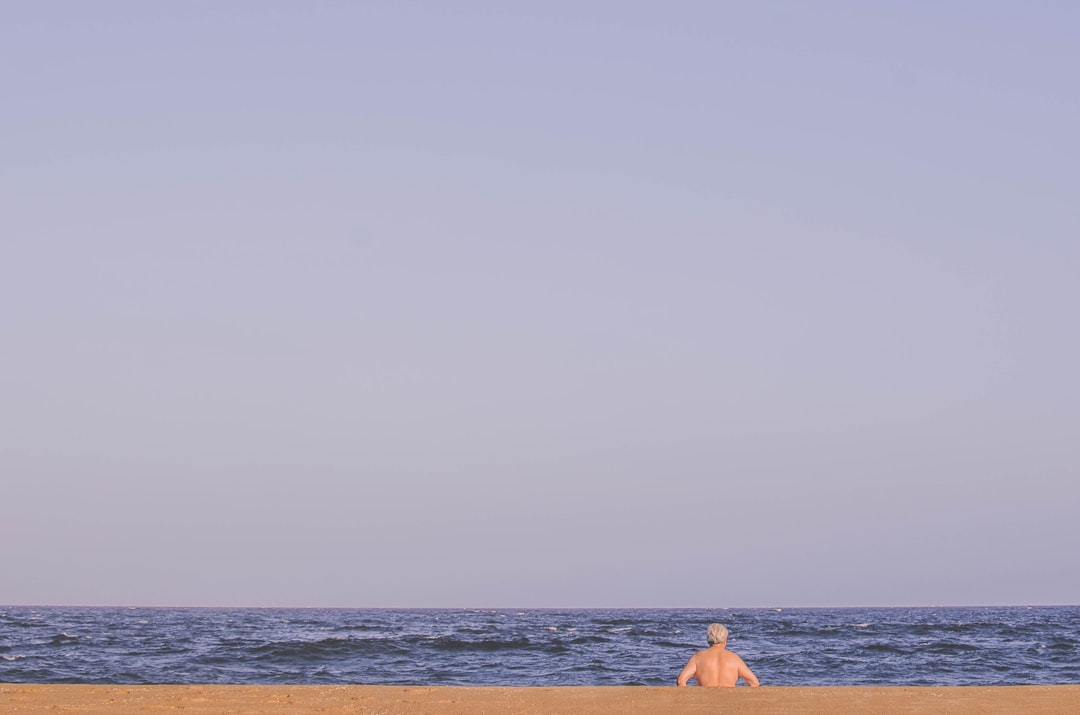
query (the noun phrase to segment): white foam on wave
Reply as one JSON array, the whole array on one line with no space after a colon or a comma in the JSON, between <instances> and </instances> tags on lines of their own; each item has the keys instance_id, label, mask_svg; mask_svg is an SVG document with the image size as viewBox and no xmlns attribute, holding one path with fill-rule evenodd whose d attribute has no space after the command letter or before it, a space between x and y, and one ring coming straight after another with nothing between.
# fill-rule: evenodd
<instances>
[{"instance_id":1,"label":"white foam on wave","mask_svg":"<svg viewBox=\"0 0 1080 715\"><path fill-rule=\"evenodd\" d=\"M20 660L26 657L22 655L4 655L0 656L3 660L11 662L13 661Z\"/></svg>"}]
</instances>

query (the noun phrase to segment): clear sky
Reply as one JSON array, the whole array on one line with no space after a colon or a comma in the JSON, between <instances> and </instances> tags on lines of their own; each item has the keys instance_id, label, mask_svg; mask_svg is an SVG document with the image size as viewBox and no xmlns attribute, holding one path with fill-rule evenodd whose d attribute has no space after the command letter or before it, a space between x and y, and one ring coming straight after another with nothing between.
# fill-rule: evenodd
<instances>
[{"instance_id":1,"label":"clear sky","mask_svg":"<svg viewBox=\"0 0 1080 715\"><path fill-rule=\"evenodd\" d=\"M99 2L7 2L0 11L0 604L529 607L1055 604L1080 602L1080 330L1080 90L1080 5L1072 2Z\"/></svg>"}]
</instances>

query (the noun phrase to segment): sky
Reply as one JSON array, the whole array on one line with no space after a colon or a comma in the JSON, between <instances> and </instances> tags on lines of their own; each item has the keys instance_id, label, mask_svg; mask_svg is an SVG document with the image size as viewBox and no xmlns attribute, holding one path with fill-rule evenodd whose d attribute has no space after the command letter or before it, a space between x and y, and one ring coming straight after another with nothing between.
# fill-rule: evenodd
<instances>
[{"instance_id":1,"label":"sky","mask_svg":"<svg viewBox=\"0 0 1080 715\"><path fill-rule=\"evenodd\" d=\"M1075 604L1080 602L1080 376L1080 200L1079 6L1070 2L214 2L5 2L0 14L0 456L0 604L373 607L738 607Z\"/></svg>"}]
</instances>

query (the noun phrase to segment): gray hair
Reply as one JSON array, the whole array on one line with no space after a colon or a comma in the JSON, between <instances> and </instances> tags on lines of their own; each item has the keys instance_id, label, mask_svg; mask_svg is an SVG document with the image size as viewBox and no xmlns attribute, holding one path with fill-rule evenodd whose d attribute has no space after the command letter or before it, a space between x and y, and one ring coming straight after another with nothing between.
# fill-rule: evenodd
<instances>
[{"instance_id":1,"label":"gray hair","mask_svg":"<svg viewBox=\"0 0 1080 715\"><path fill-rule=\"evenodd\" d=\"M707 633L707 641L710 646L712 645L724 643L728 639L729 631L723 624L714 623L709 626Z\"/></svg>"}]
</instances>

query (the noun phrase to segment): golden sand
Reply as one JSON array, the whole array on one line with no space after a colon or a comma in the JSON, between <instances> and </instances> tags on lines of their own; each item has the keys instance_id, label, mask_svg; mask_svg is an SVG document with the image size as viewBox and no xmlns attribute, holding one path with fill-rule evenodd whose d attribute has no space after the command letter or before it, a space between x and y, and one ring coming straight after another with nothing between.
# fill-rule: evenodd
<instances>
[{"instance_id":1,"label":"golden sand","mask_svg":"<svg viewBox=\"0 0 1080 715\"><path fill-rule=\"evenodd\" d=\"M176 712L186 715L252 713L305 715L309 713L432 713L448 715L634 713L730 713L765 714L796 713L834 715L846 713L1080 713L1080 686L936 687L775 687L720 689L661 687L476 687L336 686L159 685L133 686L0 684L0 711L3 715L58 713L89 714L161 713Z\"/></svg>"}]
</instances>

